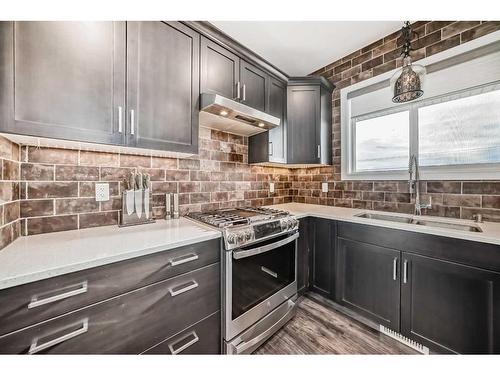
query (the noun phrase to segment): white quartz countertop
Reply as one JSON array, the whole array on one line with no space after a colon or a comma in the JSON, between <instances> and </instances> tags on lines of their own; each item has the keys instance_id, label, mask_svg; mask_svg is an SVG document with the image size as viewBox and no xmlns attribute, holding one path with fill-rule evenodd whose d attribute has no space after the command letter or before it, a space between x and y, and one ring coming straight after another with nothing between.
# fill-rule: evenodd
<instances>
[{"instance_id":1,"label":"white quartz countertop","mask_svg":"<svg viewBox=\"0 0 500 375\"><path fill-rule=\"evenodd\" d=\"M151 224L120 228L116 226L110 226L21 237L0 251L0 289L7 288L60 275L154 253L220 237L222 232L184 218L176 220L160 220L155 223Z\"/></svg>"},{"instance_id":2,"label":"white quartz countertop","mask_svg":"<svg viewBox=\"0 0 500 375\"><path fill-rule=\"evenodd\" d=\"M437 235L461 239L500 245L500 223L489 222L477 223L470 220L444 218L429 216L420 216L419 218L431 221L472 225L480 227L483 232L471 232L452 229L439 228L420 225L402 223L356 217L355 215L366 212L375 214L410 217L414 217L413 215L358 209L354 209L319 205L298 203L288 203L268 206L268 207L285 210L289 212L298 218L309 216L336 220L376 226Z\"/></svg>"}]
</instances>

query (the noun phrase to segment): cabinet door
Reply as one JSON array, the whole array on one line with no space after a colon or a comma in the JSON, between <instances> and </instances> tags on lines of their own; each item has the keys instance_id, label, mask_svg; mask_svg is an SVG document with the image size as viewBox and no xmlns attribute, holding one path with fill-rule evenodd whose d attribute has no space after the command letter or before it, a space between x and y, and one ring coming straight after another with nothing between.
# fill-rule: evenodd
<instances>
[{"instance_id":1,"label":"cabinet door","mask_svg":"<svg viewBox=\"0 0 500 375\"><path fill-rule=\"evenodd\" d=\"M313 219L312 223L313 227L313 233L312 233L314 245L310 268L310 289L327 297L333 299L334 295L335 278L335 248L336 224L334 221L326 219Z\"/></svg>"},{"instance_id":2,"label":"cabinet door","mask_svg":"<svg viewBox=\"0 0 500 375\"><path fill-rule=\"evenodd\" d=\"M124 22L14 22L2 27L2 33L13 33L8 45L2 44L2 55L10 54L13 59L9 63L12 69L2 72L11 75L13 90L8 94L13 96L12 119L1 128L6 131L21 134L72 140L117 144L123 144L124 138L119 128L119 115L125 108L125 57L126 29Z\"/></svg>"},{"instance_id":3,"label":"cabinet door","mask_svg":"<svg viewBox=\"0 0 500 375\"><path fill-rule=\"evenodd\" d=\"M266 104L266 95L268 91L269 79L270 77L263 71L241 59L240 65L241 97L241 102L251 107L261 111L267 111Z\"/></svg>"},{"instance_id":4,"label":"cabinet door","mask_svg":"<svg viewBox=\"0 0 500 375\"><path fill-rule=\"evenodd\" d=\"M198 148L199 71L199 35L191 29L178 22L151 22L129 22L127 34L128 61L127 70L127 132L129 136L129 143L137 147L171 151L196 153Z\"/></svg>"},{"instance_id":5,"label":"cabinet door","mask_svg":"<svg viewBox=\"0 0 500 375\"><path fill-rule=\"evenodd\" d=\"M239 80L240 58L217 44L202 36L201 41L201 93L207 93L218 94L230 99L234 99L238 96L236 85Z\"/></svg>"},{"instance_id":6,"label":"cabinet door","mask_svg":"<svg viewBox=\"0 0 500 375\"><path fill-rule=\"evenodd\" d=\"M311 219L304 218L299 220L299 236L298 243L297 266L297 285L298 293L302 294L306 292L308 288L309 284L309 270L310 256L312 247L311 228Z\"/></svg>"},{"instance_id":7,"label":"cabinet door","mask_svg":"<svg viewBox=\"0 0 500 375\"><path fill-rule=\"evenodd\" d=\"M403 253L403 265L407 264L407 278L402 281L401 322L402 334L413 339L418 342L435 349L460 353L500 353L500 274L450 262L433 259L421 256Z\"/></svg>"},{"instance_id":8,"label":"cabinet door","mask_svg":"<svg viewBox=\"0 0 500 375\"><path fill-rule=\"evenodd\" d=\"M374 321L394 330L399 331L400 315L400 288L399 271L400 255L399 251L365 243L339 238L338 241L336 298L337 302Z\"/></svg>"},{"instance_id":9,"label":"cabinet door","mask_svg":"<svg viewBox=\"0 0 500 375\"><path fill-rule=\"evenodd\" d=\"M281 81L271 78L270 80L268 98L268 113L274 116L280 118L280 126L273 129L269 130L269 161L284 163L286 162L286 150L285 146L286 142L286 123L285 119L286 109L286 86Z\"/></svg>"},{"instance_id":10,"label":"cabinet door","mask_svg":"<svg viewBox=\"0 0 500 375\"><path fill-rule=\"evenodd\" d=\"M294 164L311 164L319 162L318 146L320 145L320 135L317 128L320 123L320 86L289 86L287 92L287 136L288 140L287 155L287 162Z\"/></svg>"}]
</instances>

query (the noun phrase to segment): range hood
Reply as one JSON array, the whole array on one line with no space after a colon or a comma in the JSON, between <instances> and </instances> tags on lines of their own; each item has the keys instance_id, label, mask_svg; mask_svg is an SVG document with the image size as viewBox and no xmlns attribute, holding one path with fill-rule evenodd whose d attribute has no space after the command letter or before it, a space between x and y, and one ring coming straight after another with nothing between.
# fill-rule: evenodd
<instances>
[{"instance_id":1,"label":"range hood","mask_svg":"<svg viewBox=\"0 0 500 375\"><path fill-rule=\"evenodd\" d=\"M254 135L276 127L280 125L280 119L233 100L229 99L217 94L206 93L202 93L200 100L200 126L208 127L235 134L246 136Z\"/></svg>"}]
</instances>

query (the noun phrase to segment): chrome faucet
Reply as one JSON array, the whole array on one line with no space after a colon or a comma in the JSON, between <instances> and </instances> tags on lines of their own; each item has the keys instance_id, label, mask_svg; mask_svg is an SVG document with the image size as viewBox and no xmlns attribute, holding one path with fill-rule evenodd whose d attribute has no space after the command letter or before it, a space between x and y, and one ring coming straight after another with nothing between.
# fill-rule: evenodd
<instances>
[{"instance_id":1,"label":"chrome faucet","mask_svg":"<svg viewBox=\"0 0 500 375\"><path fill-rule=\"evenodd\" d=\"M421 209L432 209L432 197L430 197L428 204L420 203L420 180L419 171L418 160L416 155L411 155L409 162L409 182L408 180L410 197L413 193L415 196L415 202L414 215L421 215Z\"/></svg>"}]
</instances>

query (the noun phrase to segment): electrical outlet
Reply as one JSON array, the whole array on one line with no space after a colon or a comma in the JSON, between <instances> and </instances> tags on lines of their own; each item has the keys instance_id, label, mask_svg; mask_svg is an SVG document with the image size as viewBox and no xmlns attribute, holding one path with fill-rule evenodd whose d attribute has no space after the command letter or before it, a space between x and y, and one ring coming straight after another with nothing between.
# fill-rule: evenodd
<instances>
[{"instance_id":1,"label":"electrical outlet","mask_svg":"<svg viewBox=\"0 0 500 375\"><path fill-rule=\"evenodd\" d=\"M274 193L275 189L275 188L274 184L275 185L272 181L270 184L269 182L269 187L270 193Z\"/></svg>"},{"instance_id":2,"label":"electrical outlet","mask_svg":"<svg viewBox=\"0 0 500 375\"><path fill-rule=\"evenodd\" d=\"M328 191L328 184L327 182L323 182L322 185L322 191L323 193L327 193Z\"/></svg>"},{"instance_id":3,"label":"electrical outlet","mask_svg":"<svg viewBox=\"0 0 500 375\"><path fill-rule=\"evenodd\" d=\"M108 201L109 199L109 183L96 183L95 186L95 200L99 202L100 201Z\"/></svg>"}]
</instances>

